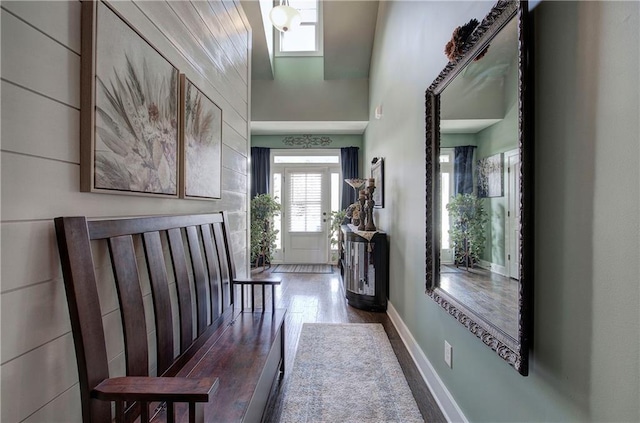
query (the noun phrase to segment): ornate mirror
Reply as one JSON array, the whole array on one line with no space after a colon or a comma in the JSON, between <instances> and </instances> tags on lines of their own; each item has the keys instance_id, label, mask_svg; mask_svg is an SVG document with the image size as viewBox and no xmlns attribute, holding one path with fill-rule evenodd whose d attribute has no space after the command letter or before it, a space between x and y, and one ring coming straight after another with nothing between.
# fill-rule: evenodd
<instances>
[{"instance_id":1,"label":"ornate mirror","mask_svg":"<svg viewBox=\"0 0 640 423\"><path fill-rule=\"evenodd\" d=\"M443 70L426 92L426 281L428 295L521 374L527 376L532 316L532 222L533 204L532 93L529 25L527 2L500 1L459 47L458 52Z\"/></svg>"}]
</instances>

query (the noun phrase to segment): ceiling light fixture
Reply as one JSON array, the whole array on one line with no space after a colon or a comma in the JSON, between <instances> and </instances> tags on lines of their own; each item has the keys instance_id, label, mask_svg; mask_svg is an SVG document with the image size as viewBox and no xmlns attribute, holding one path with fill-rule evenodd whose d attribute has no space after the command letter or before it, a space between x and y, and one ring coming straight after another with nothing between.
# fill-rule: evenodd
<instances>
[{"instance_id":1,"label":"ceiling light fixture","mask_svg":"<svg viewBox=\"0 0 640 423\"><path fill-rule=\"evenodd\" d=\"M288 0L280 0L280 5L274 7L269 13L269 17L274 27L281 32L288 32L301 24L301 15L298 10L290 6Z\"/></svg>"}]
</instances>

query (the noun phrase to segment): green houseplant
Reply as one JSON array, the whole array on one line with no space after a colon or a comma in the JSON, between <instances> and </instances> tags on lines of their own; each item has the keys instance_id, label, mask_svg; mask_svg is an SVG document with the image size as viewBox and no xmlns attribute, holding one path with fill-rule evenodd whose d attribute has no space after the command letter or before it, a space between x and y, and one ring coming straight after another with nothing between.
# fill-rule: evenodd
<instances>
[{"instance_id":1,"label":"green houseplant","mask_svg":"<svg viewBox=\"0 0 640 423\"><path fill-rule=\"evenodd\" d=\"M484 249L486 238L485 234L488 217L483 205L483 200L472 194L458 194L447 204L446 208L450 216L450 226L449 233L451 242L455 252L455 262L456 266L463 265L467 268L475 266L479 261Z\"/></svg>"},{"instance_id":2,"label":"green houseplant","mask_svg":"<svg viewBox=\"0 0 640 423\"><path fill-rule=\"evenodd\" d=\"M340 227L343 223L346 216L347 210L341 210L339 211L332 211L330 215L331 222L329 236L331 247L331 261L334 262L339 258L338 255L339 250L338 245L340 237L339 233Z\"/></svg>"},{"instance_id":3,"label":"green houseplant","mask_svg":"<svg viewBox=\"0 0 640 423\"><path fill-rule=\"evenodd\" d=\"M256 267L263 265L270 264L275 247L276 236L279 231L274 228L274 217L279 213L281 208L279 203L269 194L259 194L251 200L251 263Z\"/></svg>"}]
</instances>

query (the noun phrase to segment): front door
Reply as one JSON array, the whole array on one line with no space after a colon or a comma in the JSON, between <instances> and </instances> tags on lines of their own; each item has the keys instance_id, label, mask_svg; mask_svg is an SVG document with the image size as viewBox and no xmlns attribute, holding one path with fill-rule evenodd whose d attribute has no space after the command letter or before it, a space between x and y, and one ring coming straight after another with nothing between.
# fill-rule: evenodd
<instances>
[{"instance_id":1,"label":"front door","mask_svg":"<svg viewBox=\"0 0 640 423\"><path fill-rule=\"evenodd\" d=\"M330 194L331 173L328 167L307 167L303 168L285 168L284 177L283 209L284 225L284 263L302 263L315 264L328 262L329 243L328 232L329 216L331 211Z\"/></svg>"}]
</instances>

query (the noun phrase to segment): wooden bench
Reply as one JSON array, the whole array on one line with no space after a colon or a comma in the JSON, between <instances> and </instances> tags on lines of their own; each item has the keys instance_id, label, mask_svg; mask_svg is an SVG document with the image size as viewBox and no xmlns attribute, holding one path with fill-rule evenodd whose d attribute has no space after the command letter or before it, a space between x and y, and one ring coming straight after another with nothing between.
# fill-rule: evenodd
<instances>
[{"instance_id":1,"label":"wooden bench","mask_svg":"<svg viewBox=\"0 0 640 423\"><path fill-rule=\"evenodd\" d=\"M223 213L106 220L88 220L83 217L59 217L55 223L78 365L83 422L108 423L115 417L118 422L141 421L184 421L255 422L261 420L272 387L284 370L284 324L285 310L275 309L275 286L281 281L273 279L237 279L227 214ZM104 326L98 292L104 293L103 280L98 280L93 256L101 250L100 243L106 244L113 276L119 304L127 376L110 378ZM152 295L146 313L141 280L148 281ZM255 307L255 286L261 287L262 308ZM151 362L156 364L158 378L150 376L150 351L155 350ZM271 308L265 302L265 286L271 286ZM244 308L244 291L251 295L251 307ZM239 289L242 293L240 306L233 303Z\"/></svg>"}]
</instances>

